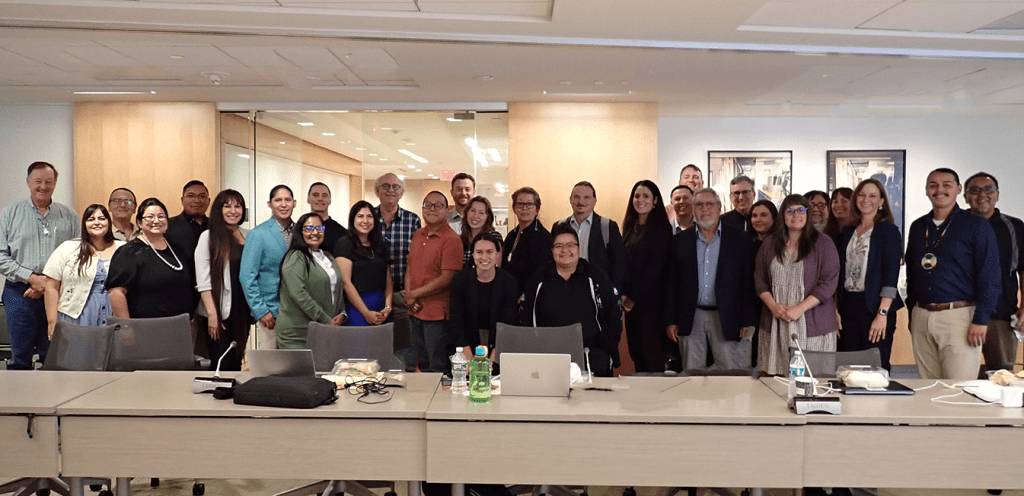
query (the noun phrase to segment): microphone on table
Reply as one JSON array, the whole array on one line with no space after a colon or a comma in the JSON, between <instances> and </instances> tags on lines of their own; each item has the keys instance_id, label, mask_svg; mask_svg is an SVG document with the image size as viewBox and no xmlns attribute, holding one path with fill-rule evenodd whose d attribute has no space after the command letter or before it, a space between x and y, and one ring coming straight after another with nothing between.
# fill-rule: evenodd
<instances>
[{"instance_id":1,"label":"microphone on table","mask_svg":"<svg viewBox=\"0 0 1024 496\"><path fill-rule=\"evenodd\" d=\"M811 396L806 397L798 396L792 398L789 406L796 414L832 414L837 415L841 414L841 403L839 398L835 396L816 396L815 381L806 357L796 334L792 333L790 336L796 347L800 352L806 372L811 380Z\"/></svg>"},{"instance_id":2,"label":"microphone on table","mask_svg":"<svg viewBox=\"0 0 1024 496\"><path fill-rule=\"evenodd\" d=\"M585 347L584 349L586 365L588 374L588 382L590 383L594 382L592 380L593 376L590 363L589 356L589 347Z\"/></svg>"},{"instance_id":3,"label":"microphone on table","mask_svg":"<svg viewBox=\"0 0 1024 496\"><path fill-rule=\"evenodd\" d=\"M811 396L816 396L816 390L814 389L816 382L811 371L811 369L807 361L806 356L800 345L797 334L792 332L790 336L795 345L799 352L800 351L802 360L804 364L805 370L812 382Z\"/></svg>"},{"instance_id":4,"label":"microphone on table","mask_svg":"<svg viewBox=\"0 0 1024 496\"><path fill-rule=\"evenodd\" d=\"M222 361L236 346L236 342L232 341L228 347L218 360L215 374L211 377L195 377L191 391L195 394L210 392L213 393L219 388L227 388L232 389L237 385L237 381L233 378L229 379L225 378L220 378L220 369Z\"/></svg>"}]
</instances>

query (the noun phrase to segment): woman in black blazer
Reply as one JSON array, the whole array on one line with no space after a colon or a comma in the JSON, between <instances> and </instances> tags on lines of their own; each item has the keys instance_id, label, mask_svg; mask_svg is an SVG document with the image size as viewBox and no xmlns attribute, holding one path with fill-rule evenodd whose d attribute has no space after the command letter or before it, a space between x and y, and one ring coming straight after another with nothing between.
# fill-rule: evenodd
<instances>
[{"instance_id":1,"label":"woman in black blazer","mask_svg":"<svg viewBox=\"0 0 1024 496\"><path fill-rule=\"evenodd\" d=\"M477 235L473 240L471 246L475 265L460 272L453 278L451 286L450 325L451 333L457 346L462 346L467 357L471 357L475 347L482 344L493 350L497 322L513 325L518 323L518 305L519 289L515 278L497 266L498 262L501 258L501 239L495 235L486 231Z\"/></svg>"},{"instance_id":2,"label":"woman in black blazer","mask_svg":"<svg viewBox=\"0 0 1024 496\"><path fill-rule=\"evenodd\" d=\"M853 194L854 204L853 213L856 223L843 229L839 237L840 280L838 286L838 310L841 320L841 328L837 346L838 351L858 351L876 347L880 350L883 368L890 369L890 357L896 322L896 311L905 306L897 290L900 267L903 256L903 240L899 229L893 222L893 216L884 187L877 179L866 179L859 184Z\"/></svg>"}]
</instances>

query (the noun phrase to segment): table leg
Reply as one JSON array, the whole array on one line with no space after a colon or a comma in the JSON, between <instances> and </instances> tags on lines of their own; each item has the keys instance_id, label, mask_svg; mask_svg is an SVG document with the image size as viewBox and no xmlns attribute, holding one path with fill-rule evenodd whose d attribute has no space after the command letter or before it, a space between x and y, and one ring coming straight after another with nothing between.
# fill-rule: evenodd
<instances>
[{"instance_id":1,"label":"table leg","mask_svg":"<svg viewBox=\"0 0 1024 496\"><path fill-rule=\"evenodd\" d=\"M69 477L70 492L71 496L84 496L84 483L82 477Z\"/></svg>"},{"instance_id":2,"label":"table leg","mask_svg":"<svg viewBox=\"0 0 1024 496\"><path fill-rule=\"evenodd\" d=\"M421 485L421 481L408 481L408 487L407 492L408 496L422 496Z\"/></svg>"},{"instance_id":3,"label":"table leg","mask_svg":"<svg viewBox=\"0 0 1024 496\"><path fill-rule=\"evenodd\" d=\"M131 494L130 481L131 483L132 478L124 477L116 478L116 492L117 496L130 496Z\"/></svg>"},{"instance_id":4,"label":"table leg","mask_svg":"<svg viewBox=\"0 0 1024 496\"><path fill-rule=\"evenodd\" d=\"M452 483L452 496L465 496L465 484L461 483Z\"/></svg>"}]
</instances>

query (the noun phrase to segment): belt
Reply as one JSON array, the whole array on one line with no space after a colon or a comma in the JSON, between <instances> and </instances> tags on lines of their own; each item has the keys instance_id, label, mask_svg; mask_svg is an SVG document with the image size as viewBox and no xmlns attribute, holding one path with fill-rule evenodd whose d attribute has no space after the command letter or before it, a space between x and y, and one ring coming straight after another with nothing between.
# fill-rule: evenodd
<instances>
[{"instance_id":1,"label":"belt","mask_svg":"<svg viewBox=\"0 0 1024 496\"><path fill-rule=\"evenodd\" d=\"M974 302L964 301L954 301L956 302L926 304L918 303L917 306L925 310L934 312L968 307L974 305Z\"/></svg>"},{"instance_id":2,"label":"belt","mask_svg":"<svg viewBox=\"0 0 1024 496\"><path fill-rule=\"evenodd\" d=\"M718 307L717 306L713 306L697 305L696 308L706 311L717 311Z\"/></svg>"}]
</instances>

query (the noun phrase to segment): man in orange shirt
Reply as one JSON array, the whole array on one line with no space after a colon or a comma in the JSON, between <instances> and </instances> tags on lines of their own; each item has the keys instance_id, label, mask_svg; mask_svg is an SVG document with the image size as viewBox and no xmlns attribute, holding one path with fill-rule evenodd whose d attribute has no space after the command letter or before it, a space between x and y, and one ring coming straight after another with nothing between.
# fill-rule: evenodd
<instances>
[{"instance_id":1,"label":"man in orange shirt","mask_svg":"<svg viewBox=\"0 0 1024 496\"><path fill-rule=\"evenodd\" d=\"M405 286L405 300L409 308L411 338L415 360L421 371L444 372L448 370L448 357L454 352L448 336L450 285L455 274L462 269L464 255L461 239L449 226L447 218L448 199L439 191L431 191L424 199L422 205L422 216L425 226L415 232L410 245Z\"/></svg>"}]
</instances>

